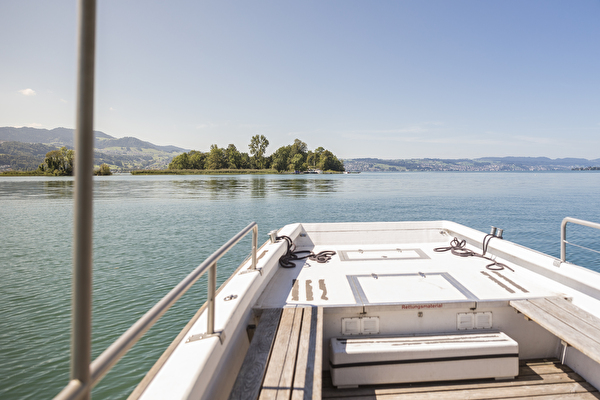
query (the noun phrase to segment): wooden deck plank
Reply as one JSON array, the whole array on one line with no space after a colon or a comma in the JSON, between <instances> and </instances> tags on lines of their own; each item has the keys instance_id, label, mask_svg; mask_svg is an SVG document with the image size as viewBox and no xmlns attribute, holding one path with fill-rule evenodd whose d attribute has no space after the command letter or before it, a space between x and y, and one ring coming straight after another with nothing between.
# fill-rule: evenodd
<instances>
[{"instance_id":1,"label":"wooden deck plank","mask_svg":"<svg viewBox=\"0 0 600 400\"><path fill-rule=\"evenodd\" d=\"M570 315L563 312L563 309L556 307L550 308L549 302L544 301L518 300L509 302L511 306L525 315L556 336L560 338L596 362L600 362L600 343L585 334L580 332L580 328L583 330L589 329L588 325L583 323L578 319ZM600 330L597 330L597 335L600 335Z\"/></svg>"},{"instance_id":2,"label":"wooden deck plank","mask_svg":"<svg viewBox=\"0 0 600 400\"><path fill-rule=\"evenodd\" d=\"M562 298L558 297L553 297L551 298L544 298L549 302L557 306L558 307L562 308L583 321L591 325L596 327L600 326L600 318L597 317L583 310L576 306L572 303Z\"/></svg>"},{"instance_id":3,"label":"wooden deck plank","mask_svg":"<svg viewBox=\"0 0 600 400\"><path fill-rule=\"evenodd\" d=\"M284 308L270 359L265 376L259 398L261 400L289 399L292 388L298 343L299 334L302 322L302 308Z\"/></svg>"},{"instance_id":4,"label":"wooden deck plank","mask_svg":"<svg viewBox=\"0 0 600 400\"><path fill-rule=\"evenodd\" d=\"M517 397L543 399L543 396L561 396L575 393L592 394L595 390L588 382L577 382L575 383L547 384L548 385L507 387L477 388L457 390L449 390L442 392L415 392L384 394L376 393L368 395L360 396L351 395L343 398L347 400L368 400L372 399L387 400L438 400L442 398L446 400L480 399L485 400L511 399Z\"/></svg>"},{"instance_id":5,"label":"wooden deck plank","mask_svg":"<svg viewBox=\"0 0 600 400\"><path fill-rule=\"evenodd\" d=\"M600 398L598 391L580 376L569 368L554 361L533 361L528 363L520 362L520 374L515 380L507 381L495 381L490 379L449 382L439 382L390 385L382 385L366 386L353 389L335 389L331 384L328 371L324 372L323 399L384 399L389 400L398 398L403 400L420 399L472 399L532 398L536 395L535 399L547 400L564 397L576 399Z\"/></svg>"},{"instance_id":6,"label":"wooden deck plank","mask_svg":"<svg viewBox=\"0 0 600 400\"><path fill-rule=\"evenodd\" d=\"M546 360L533 360L535 361L520 362L519 373L515 380L516 381L530 379L544 379L543 375L555 374L556 375L573 373L578 377L575 381L580 381L584 379L578 376L571 368L566 365L562 364L557 360L548 361ZM424 386L428 387L437 386L444 386L449 384L446 382L417 382L392 385L395 387L404 385L413 387L418 386ZM323 374L322 384L323 390L330 390L328 389L338 390L332 384L330 375L330 371L324 371ZM462 381L460 382L474 382L479 383L488 381L491 382L496 382L495 380L487 379L488 380ZM379 385L379 387L387 387L384 385ZM508 383L513 381L502 381Z\"/></svg>"},{"instance_id":7,"label":"wooden deck plank","mask_svg":"<svg viewBox=\"0 0 600 400\"><path fill-rule=\"evenodd\" d=\"M313 391L312 400L321 400L322 386L323 342L323 307L317 307L316 325L315 328L316 332L315 341L316 345L315 350L314 368L313 385Z\"/></svg>"},{"instance_id":8,"label":"wooden deck plank","mask_svg":"<svg viewBox=\"0 0 600 400\"><path fill-rule=\"evenodd\" d=\"M229 398L231 400L254 399L258 398L266 367L277 330L282 310L278 308L264 310L261 317L254 335L251 345L245 358Z\"/></svg>"},{"instance_id":9,"label":"wooden deck plank","mask_svg":"<svg viewBox=\"0 0 600 400\"><path fill-rule=\"evenodd\" d=\"M559 298L545 298L541 299L532 299L529 301L545 311L553 314L564 322L570 325L570 322L576 326L572 326L572 327L596 342L600 343L599 334L600 336L600 320L592 315L585 312L566 300Z\"/></svg>"},{"instance_id":10,"label":"wooden deck plank","mask_svg":"<svg viewBox=\"0 0 600 400\"><path fill-rule=\"evenodd\" d=\"M574 372L571 368L564 364L561 364L558 362L554 363L549 363L531 364L529 363L520 365L519 372L519 376L517 379L530 375L558 374L565 373L569 373Z\"/></svg>"},{"instance_id":11,"label":"wooden deck plank","mask_svg":"<svg viewBox=\"0 0 600 400\"><path fill-rule=\"evenodd\" d=\"M309 307L305 307L303 313L302 326L296 363L296 370L294 378L292 394L292 400L305 400L320 399L321 387L322 365L322 307L317 308Z\"/></svg>"},{"instance_id":12,"label":"wooden deck plank","mask_svg":"<svg viewBox=\"0 0 600 400\"><path fill-rule=\"evenodd\" d=\"M345 392L351 393L355 396L384 395L411 393L437 393L443 395L446 391L482 389L512 388L525 386L530 387L541 385L586 382L577 373L570 373L568 374L549 374L542 377L535 378L531 376L528 378L509 381L501 381L487 380L470 383L448 383L450 382L422 384L418 385L414 384L401 387L382 388L362 387L351 389L346 389L324 388L322 394L324 398L346 398Z\"/></svg>"},{"instance_id":13,"label":"wooden deck plank","mask_svg":"<svg viewBox=\"0 0 600 400\"><path fill-rule=\"evenodd\" d=\"M302 325L298 347L298 352L296 362L296 370L294 375L292 394L292 399L295 400L304 399L305 391L309 390L312 394L313 367L312 360L314 363L314 356L311 356L311 346L314 351L314 340L311 336L311 325L313 313L311 308L307 308L303 310ZM313 340L311 344L311 339Z\"/></svg>"},{"instance_id":14,"label":"wooden deck plank","mask_svg":"<svg viewBox=\"0 0 600 400\"><path fill-rule=\"evenodd\" d=\"M593 400L600 399L600 395L596 392L589 392L587 393L574 393L570 394L550 395L542 397L536 397L535 400ZM510 400L530 400L533 398L528 396L522 397L511 398Z\"/></svg>"}]
</instances>

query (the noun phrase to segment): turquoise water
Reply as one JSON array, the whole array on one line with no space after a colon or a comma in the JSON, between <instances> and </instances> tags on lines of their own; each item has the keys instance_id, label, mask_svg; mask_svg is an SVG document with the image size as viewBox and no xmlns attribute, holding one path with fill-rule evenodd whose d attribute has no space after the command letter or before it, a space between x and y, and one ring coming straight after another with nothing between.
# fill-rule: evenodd
<instances>
[{"instance_id":1,"label":"turquoise water","mask_svg":"<svg viewBox=\"0 0 600 400\"><path fill-rule=\"evenodd\" d=\"M258 222L262 244L268 231L295 222L397 221L447 219L487 232L491 224L504 229L506 239L555 256L559 255L560 221L567 216L600 222L600 174L590 172L534 173L432 173L277 176L114 176L97 178L95 184L93 357L95 357L207 256L252 221ZM35 178L1 177L0 182L0 274L0 399L28 399L51 398L61 390L69 378L70 303L73 181L68 178ZM201 279L130 352L94 390L94 398L125 399L157 358L204 301L206 283ZM219 263L219 281L223 281L248 253L250 246L248 237ZM569 224L569 240L600 250L600 233ZM568 259L600 272L600 260L592 253L569 247Z\"/></svg>"}]
</instances>

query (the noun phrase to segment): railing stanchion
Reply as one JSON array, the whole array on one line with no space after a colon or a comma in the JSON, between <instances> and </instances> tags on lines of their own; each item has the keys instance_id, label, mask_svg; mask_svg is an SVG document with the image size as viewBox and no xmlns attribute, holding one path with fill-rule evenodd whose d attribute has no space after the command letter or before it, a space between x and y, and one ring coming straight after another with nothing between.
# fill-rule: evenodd
<instances>
[{"instance_id":1,"label":"railing stanchion","mask_svg":"<svg viewBox=\"0 0 600 400\"><path fill-rule=\"evenodd\" d=\"M258 227L255 225L252 230L253 230L252 239L252 262L251 269L256 269L257 265L257 253Z\"/></svg>"},{"instance_id":2,"label":"railing stanchion","mask_svg":"<svg viewBox=\"0 0 600 400\"><path fill-rule=\"evenodd\" d=\"M561 257L561 261L564 262L566 261L566 230L568 219L566 218L562 220L561 227L561 241L560 245L561 250L560 251Z\"/></svg>"},{"instance_id":3,"label":"railing stanchion","mask_svg":"<svg viewBox=\"0 0 600 400\"><path fill-rule=\"evenodd\" d=\"M209 269L208 274L208 311L207 334L211 335L215 333L214 331L215 321L215 302L216 282L216 278L217 264L215 261Z\"/></svg>"}]
</instances>

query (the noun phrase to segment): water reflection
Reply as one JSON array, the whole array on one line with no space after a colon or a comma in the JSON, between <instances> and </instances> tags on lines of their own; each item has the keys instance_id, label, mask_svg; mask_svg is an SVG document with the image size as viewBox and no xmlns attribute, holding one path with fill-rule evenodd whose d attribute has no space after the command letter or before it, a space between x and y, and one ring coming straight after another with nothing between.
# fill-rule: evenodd
<instances>
[{"instance_id":1,"label":"water reflection","mask_svg":"<svg viewBox=\"0 0 600 400\"><path fill-rule=\"evenodd\" d=\"M192 199L222 200L248 198L287 197L302 197L335 192L341 189L339 180L334 179L307 177L251 176L207 176L188 178L174 177L173 179L151 180L151 176L146 180L125 180L118 182L103 181L96 185L96 199L111 194L121 197L150 197Z\"/></svg>"},{"instance_id":2,"label":"water reflection","mask_svg":"<svg viewBox=\"0 0 600 400\"><path fill-rule=\"evenodd\" d=\"M252 180L251 195L252 198L263 198L267 197L268 191L267 193L266 186L266 179L263 177L254 177L256 178Z\"/></svg>"},{"instance_id":3,"label":"water reflection","mask_svg":"<svg viewBox=\"0 0 600 400\"><path fill-rule=\"evenodd\" d=\"M44 193L47 197L56 199L59 198L69 199L73 197L73 192L74 180L50 180L43 182Z\"/></svg>"},{"instance_id":4,"label":"water reflection","mask_svg":"<svg viewBox=\"0 0 600 400\"><path fill-rule=\"evenodd\" d=\"M59 177L53 178L39 178L35 177L21 178L7 177L0 180L0 198L4 199L15 198L19 199L22 198L41 197L53 199L68 199L72 198L73 192L73 178L63 178Z\"/></svg>"}]
</instances>

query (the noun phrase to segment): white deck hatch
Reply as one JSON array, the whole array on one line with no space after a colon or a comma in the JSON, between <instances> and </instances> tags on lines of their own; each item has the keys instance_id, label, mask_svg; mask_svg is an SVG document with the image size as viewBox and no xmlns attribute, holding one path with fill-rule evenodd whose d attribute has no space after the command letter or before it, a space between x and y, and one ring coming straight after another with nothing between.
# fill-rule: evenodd
<instances>
[{"instance_id":1,"label":"white deck hatch","mask_svg":"<svg viewBox=\"0 0 600 400\"><path fill-rule=\"evenodd\" d=\"M478 298L448 273L409 273L405 274L387 274L347 275L357 304L380 304L420 302L453 301L476 300Z\"/></svg>"}]
</instances>

